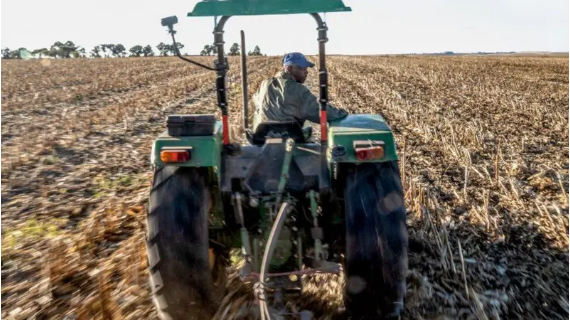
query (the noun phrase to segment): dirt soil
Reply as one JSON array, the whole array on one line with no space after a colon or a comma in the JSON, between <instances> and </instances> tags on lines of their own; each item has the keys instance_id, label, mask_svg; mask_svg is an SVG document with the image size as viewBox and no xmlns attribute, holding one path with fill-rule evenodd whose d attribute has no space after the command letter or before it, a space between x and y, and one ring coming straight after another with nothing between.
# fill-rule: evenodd
<instances>
[{"instance_id":1,"label":"dirt soil","mask_svg":"<svg viewBox=\"0 0 570 320\"><path fill-rule=\"evenodd\" d=\"M410 267L404 319L568 319L568 262L568 159L569 57L461 57L395 56L387 57L331 56L328 60L331 102L353 113L381 113L395 131L406 198L410 236ZM214 88L215 74L172 58L120 58L116 59L2 60L2 147L1 162L2 274L2 319L157 319L149 289L145 247L146 209L151 175L150 152L152 140L165 129L165 115L177 113L214 113L218 116ZM342 278L318 276L312 278L298 307L312 310L319 319L330 319L342 306ZM228 285L226 298L217 317L223 319L243 319L248 309L255 309L249 284L239 283L234 275ZM228 84L232 138L242 142L239 61L232 57ZM250 97L262 80L280 70L280 57L254 57L248 63ZM310 70L308 86L318 95L317 70ZM212 58L200 58L205 63L211 63Z\"/></svg>"}]
</instances>

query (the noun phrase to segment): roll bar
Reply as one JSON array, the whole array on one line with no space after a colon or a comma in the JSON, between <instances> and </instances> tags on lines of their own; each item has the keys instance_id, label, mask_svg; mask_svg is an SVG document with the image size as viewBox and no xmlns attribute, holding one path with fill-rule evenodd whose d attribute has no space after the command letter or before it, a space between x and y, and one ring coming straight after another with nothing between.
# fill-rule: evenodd
<instances>
[{"instance_id":1,"label":"roll bar","mask_svg":"<svg viewBox=\"0 0 570 320\"><path fill-rule=\"evenodd\" d=\"M228 66L224 54L224 49L223 30L226 22L232 16L222 16L218 22L214 29L214 44L217 48L217 52L218 58L215 62L215 67L213 68L183 57L180 53L176 45L175 36L176 31L173 29L173 25L177 23L177 18L175 16L162 19L162 25L167 26L172 37L176 55L181 59L185 61L209 70L217 72L216 86L217 96L217 103L222 113L223 129L223 143L225 146L230 145L229 136L228 110L226 89L225 85ZM327 35L328 28L318 13L309 13L317 22L319 49L319 79L320 95L319 100L321 108L320 112L321 142L327 142L327 118L326 107L328 103L328 74L326 68L326 59L325 44L328 40Z\"/></svg>"}]
</instances>

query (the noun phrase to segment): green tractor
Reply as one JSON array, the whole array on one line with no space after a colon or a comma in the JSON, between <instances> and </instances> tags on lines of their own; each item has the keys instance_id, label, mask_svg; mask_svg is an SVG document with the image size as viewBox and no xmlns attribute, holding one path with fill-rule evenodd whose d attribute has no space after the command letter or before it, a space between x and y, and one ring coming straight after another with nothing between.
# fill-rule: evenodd
<instances>
[{"instance_id":1,"label":"green tractor","mask_svg":"<svg viewBox=\"0 0 570 320\"><path fill-rule=\"evenodd\" d=\"M199 2L188 16L219 16L213 33L218 54L212 68L177 54L183 60L216 72L217 103L223 116L220 122L212 115L172 115L167 117L167 130L153 142L151 160L155 169L149 204L147 247L154 302L161 319L211 319L223 299L226 275L225 270L232 252L239 251L243 262L242 276L252 281L261 319L284 319L283 295L301 291L304 276L314 273L345 273L345 314L353 319L398 318L403 310L407 264L407 239L406 212L393 132L380 115L352 114L341 120L327 123L328 94L325 46L328 28L317 12L333 12L352 11L339 0L227 0ZM248 129L245 46L242 32L242 70L245 130L248 144L243 145L230 141L226 81L228 62L224 54L223 28L229 17L240 15L299 14L308 13L315 19L318 26L320 102L321 106L320 141L312 141L298 123L280 122L263 122L253 130ZM175 16L162 19L175 44ZM295 318L310 319L310 311Z\"/></svg>"}]
</instances>

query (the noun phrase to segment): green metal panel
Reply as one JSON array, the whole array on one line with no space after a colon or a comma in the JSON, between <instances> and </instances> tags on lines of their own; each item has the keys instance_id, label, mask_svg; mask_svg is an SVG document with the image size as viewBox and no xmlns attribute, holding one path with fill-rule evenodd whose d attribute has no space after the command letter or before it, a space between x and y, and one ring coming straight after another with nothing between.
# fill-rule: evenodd
<instances>
[{"instance_id":1,"label":"green metal panel","mask_svg":"<svg viewBox=\"0 0 570 320\"><path fill-rule=\"evenodd\" d=\"M350 115L341 120L331 122L329 128L329 138L328 142L330 147L337 145L341 145L347 148L347 157L337 162L381 162L398 160L393 134L390 128L383 118L379 115L355 114L357 115ZM380 140L385 143L384 150L384 157L380 160L373 160L361 161L356 159L353 144L355 140Z\"/></svg>"},{"instance_id":2,"label":"green metal panel","mask_svg":"<svg viewBox=\"0 0 570 320\"><path fill-rule=\"evenodd\" d=\"M336 12L351 11L351 7L346 7L341 0L226 0L224 1L202 1L196 4L193 11L188 13L188 16L229 16L252 15L294 14L307 13Z\"/></svg>"},{"instance_id":3,"label":"green metal panel","mask_svg":"<svg viewBox=\"0 0 570 320\"><path fill-rule=\"evenodd\" d=\"M159 135L157 139L153 142L151 154L151 161L154 165L159 166L169 165L181 167L209 167L212 180L212 185L209 186L214 198L212 211L209 220L209 229L222 229L224 226L224 219L222 203L218 183L220 180L220 170L222 142L222 125L220 121L216 121L214 130L215 134L211 136L193 136L173 137L168 135L167 130ZM161 148L186 147L192 147L190 161L183 163L167 164L161 161L160 156ZM236 241L239 243L239 236Z\"/></svg>"},{"instance_id":4,"label":"green metal panel","mask_svg":"<svg viewBox=\"0 0 570 320\"><path fill-rule=\"evenodd\" d=\"M164 147L192 147L191 158L188 162L172 164L170 165L194 167L219 167L221 160L222 136L222 124L217 120L215 128L215 134L212 136L192 136L172 137L168 135L166 131L163 133L154 141L152 149L151 160L157 166L169 165L161 161L160 156L161 149Z\"/></svg>"}]
</instances>

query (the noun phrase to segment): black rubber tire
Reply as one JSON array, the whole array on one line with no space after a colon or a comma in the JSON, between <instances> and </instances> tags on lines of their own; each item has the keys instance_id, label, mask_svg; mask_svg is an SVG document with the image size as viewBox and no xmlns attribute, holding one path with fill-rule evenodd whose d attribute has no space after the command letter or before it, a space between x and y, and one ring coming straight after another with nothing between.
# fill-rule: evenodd
<instances>
[{"instance_id":1,"label":"black rubber tire","mask_svg":"<svg viewBox=\"0 0 570 320\"><path fill-rule=\"evenodd\" d=\"M345 268L346 283L344 299L347 312L354 319L397 318L403 309L403 301L406 289L405 278L407 270L407 255L408 239L405 204L398 165L396 161L381 163L368 163L345 166L346 177L344 189L346 231L346 245Z\"/></svg>"},{"instance_id":2,"label":"black rubber tire","mask_svg":"<svg viewBox=\"0 0 570 320\"><path fill-rule=\"evenodd\" d=\"M152 189L150 194L149 213L147 219L147 249L150 271L150 281L153 292L153 300L160 318L177 320L202 319L211 319L217 308L216 289L214 285L215 280L210 270L209 259L208 216L212 203L207 183L208 171L204 169L182 167L167 166L156 169Z\"/></svg>"}]
</instances>

